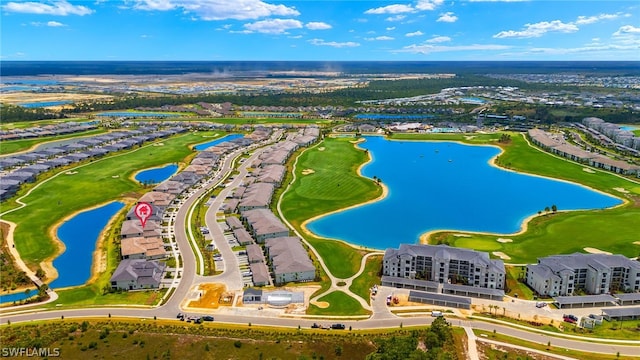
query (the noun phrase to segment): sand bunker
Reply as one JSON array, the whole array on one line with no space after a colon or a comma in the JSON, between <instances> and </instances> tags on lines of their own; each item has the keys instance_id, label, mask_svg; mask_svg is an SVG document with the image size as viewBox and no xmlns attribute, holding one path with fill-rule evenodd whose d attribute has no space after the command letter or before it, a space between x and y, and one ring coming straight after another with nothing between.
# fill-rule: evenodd
<instances>
[{"instance_id":1,"label":"sand bunker","mask_svg":"<svg viewBox=\"0 0 640 360\"><path fill-rule=\"evenodd\" d=\"M640 241L636 241L632 244L639 245L640 245Z\"/></svg>"},{"instance_id":2,"label":"sand bunker","mask_svg":"<svg viewBox=\"0 0 640 360\"><path fill-rule=\"evenodd\" d=\"M453 236L458 237L471 237L471 235L467 234L453 234Z\"/></svg>"},{"instance_id":3,"label":"sand bunker","mask_svg":"<svg viewBox=\"0 0 640 360\"><path fill-rule=\"evenodd\" d=\"M73 175L79 173L76 171L68 171L64 174L69 175Z\"/></svg>"},{"instance_id":4,"label":"sand bunker","mask_svg":"<svg viewBox=\"0 0 640 360\"><path fill-rule=\"evenodd\" d=\"M323 301L314 301L310 303L322 309L328 308L331 305L327 302Z\"/></svg>"},{"instance_id":5,"label":"sand bunker","mask_svg":"<svg viewBox=\"0 0 640 360\"><path fill-rule=\"evenodd\" d=\"M164 143L156 143L154 144L152 145L154 146L164 146Z\"/></svg>"},{"instance_id":6,"label":"sand bunker","mask_svg":"<svg viewBox=\"0 0 640 360\"><path fill-rule=\"evenodd\" d=\"M497 241L501 243L509 243L514 241L512 239L502 238L498 238Z\"/></svg>"},{"instance_id":7,"label":"sand bunker","mask_svg":"<svg viewBox=\"0 0 640 360\"><path fill-rule=\"evenodd\" d=\"M119 175L113 175L112 178L119 178Z\"/></svg>"},{"instance_id":8,"label":"sand bunker","mask_svg":"<svg viewBox=\"0 0 640 360\"><path fill-rule=\"evenodd\" d=\"M591 173L595 173L595 171L589 168L584 168L582 169L584 172Z\"/></svg>"},{"instance_id":9,"label":"sand bunker","mask_svg":"<svg viewBox=\"0 0 640 360\"><path fill-rule=\"evenodd\" d=\"M303 175L307 175L312 174L315 172L313 169L306 169L302 170L301 174Z\"/></svg>"},{"instance_id":10,"label":"sand bunker","mask_svg":"<svg viewBox=\"0 0 640 360\"><path fill-rule=\"evenodd\" d=\"M320 147L319 146L318 151L324 151L325 149L325 147Z\"/></svg>"},{"instance_id":11,"label":"sand bunker","mask_svg":"<svg viewBox=\"0 0 640 360\"><path fill-rule=\"evenodd\" d=\"M463 137L468 140L475 138L477 136L472 135L468 135Z\"/></svg>"},{"instance_id":12,"label":"sand bunker","mask_svg":"<svg viewBox=\"0 0 640 360\"><path fill-rule=\"evenodd\" d=\"M502 259L503 260L510 260L511 258L509 256L502 252L492 252L492 254Z\"/></svg>"},{"instance_id":13,"label":"sand bunker","mask_svg":"<svg viewBox=\"0 0 640 360\"><path fill-rule=\"evenodd\" d=\"M615 187L617 188L612 188L615 190L621 193L627 194L630 192L625 189L620 187Z\"/></svg>"},{"instance_id":14,"label":"sand bunker","mask_svg":"<svg viewBox=\"0 0 640 360\"><path fill-rule=\"evenodd\" d=\"M588 247L585 247L583 250L589 253L596 254L602 254L611 255L612 253L600 250L600 249Z\"/></svg>"}]
</instances>

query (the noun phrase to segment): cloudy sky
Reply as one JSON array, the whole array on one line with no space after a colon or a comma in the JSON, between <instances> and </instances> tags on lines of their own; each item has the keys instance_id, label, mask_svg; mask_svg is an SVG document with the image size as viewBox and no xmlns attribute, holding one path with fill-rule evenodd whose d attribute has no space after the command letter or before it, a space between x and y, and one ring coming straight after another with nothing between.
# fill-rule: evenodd
<instances>
[{"instance_id":1,"label":"cloudy sky","mask_svg":"<svg viewBox=\"0 0 640 360\"><path fill-rule=\"evenodd\" d=\"M379 1L357 0L330 1L320 0L287 1L271 0L70 0L14 1L2 0L0 4L1 20L0 57L4 60L328 60L380 60L385 61L418 60L640 60L640 1L581 0L474 0L456 1L434 0L399 0Z\"/></svg>"}]
</instances>

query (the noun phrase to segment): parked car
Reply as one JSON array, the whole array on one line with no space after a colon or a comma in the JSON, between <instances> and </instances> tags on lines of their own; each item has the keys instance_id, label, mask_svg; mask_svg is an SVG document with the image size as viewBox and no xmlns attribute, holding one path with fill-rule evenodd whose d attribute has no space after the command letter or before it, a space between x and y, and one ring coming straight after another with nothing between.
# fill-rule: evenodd
<instances>
[{"instance_id":1,"label":"parked car","mask_svg":"<svg viewBox=\"0 0 640 360\"><path fill-rule=\"evenodd\" d=\"M209 315L204 315L206 316L202 316L202 320L205 321L214 321L214 317Z\"/></svg>"},{"instance_id":2,"label":"parked car","mask_svg":"<svg viewBox=\"0 0 640 360\"><path fill-rule=\"evenodd\" d=\"M314 324L310 327L316 329L321 329L322 327L322 325L316 323L312 323Z\"/></svg>"},{"instance_id":3,"label":"parked car","mask_svg":"<svg viewBox=\"0 0 640 360\"><path fill-rule=\"evenodd\" d=\"M177 318L183 320L184 320L185 315L182 313L178 313L176 317Z\"/></svg>"},{"instance_id":4,"label":"parked car","mask_svg":"<svg viewBox=\"0 0 640 360\"><path fill-rule=\"evenodd\" d=\"M570 314L568 315L564 314L566 315L563 315L563 319L565 322L572 323L577 323L578 319L576 316Z\"/></svg>"},{"instance_id":5,"label":"parked car","mask_svg":"<svg viewBox=\"0 0 640 360\"><path fill-rule=\"evenodd\" d=\"M345 329L345 325L343 324L332 324L331 327L331 329L338 329L343 330Z\"/></svg>"},{"instance_id":6,"label":"parked car","mask_svg":"<svg viewBox=\"0 0 640 360\"><path fill-rule=\"evenodd\" d=\"M541 308L547 306L547 303L545 302L537 302L536 305L537 308Z\"/></svg>"}]
</instances>

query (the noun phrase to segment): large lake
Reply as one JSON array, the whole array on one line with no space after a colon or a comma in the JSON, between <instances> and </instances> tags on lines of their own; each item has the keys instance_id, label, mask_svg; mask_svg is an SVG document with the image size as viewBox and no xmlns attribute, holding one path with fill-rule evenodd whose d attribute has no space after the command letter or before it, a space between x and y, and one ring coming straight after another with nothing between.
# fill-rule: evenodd
<instances>
[{"instance_id":1,"label":"large lake","mask_svg":"<svg viewBox=\"0 0 640 360\"><path fill-rule=\"evenodd\" d=\"M373 159L362 168L363 175L369 177L378 176L389 189L389 195L380 201L323 217L308 224L309 230L323 237L339 239L355 244L380 249L397 246L402 243L416 243L420 235L428 231L444 229L459 231L471 231L509 234L519 231L526 218L555 204L559 210L608 208L623 203L619 199L576 184L503 170L489 164L490 159L499 154L500 150L492 146L473 146L450 142L404 141L391 141L379 136L366 137L366 141L359 146L370 151Z\"/></svg>"},{"instance_id":2,"label":"large lake","mask_svg":"<svg viewBox=\"0 0 640 360\"><path fill-rule=\"evenodd\" d=\"M69 220L63 223L57 230L57 237L65 244L65 251L53 261L53 265L58 272L58 278L49 284L49 288L59 288L82 285L88 281L91 275L91 271L93 262L93 253L96 249L97 242L100 234L108 223L110 219L124 207L124 203L118 202L111 202L103 206L79 213Z\"/></svg>"}]
</instances>

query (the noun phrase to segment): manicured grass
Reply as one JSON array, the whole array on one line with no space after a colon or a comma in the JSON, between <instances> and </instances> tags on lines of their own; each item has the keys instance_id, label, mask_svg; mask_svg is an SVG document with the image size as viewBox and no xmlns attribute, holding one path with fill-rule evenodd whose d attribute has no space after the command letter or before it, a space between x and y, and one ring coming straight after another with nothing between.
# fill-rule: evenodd
<instances>
[{"instance_id":1,"label":"manicured grass","mask_svg":"<svg viewBox=\"0 0 640 360\"><path fill-rule=\"evenodd\" d=\"M321 308L314 305L310 305L307 314L310 315L322 315L345 316L366 315L370 315L370 312L362 308L358 301L341 291L334 291L319 299L320 302L326 302L330 304L327 308Z\"/></svg>"},{"instance_id":2,"label":"manicured grass","mask_svg":"<svg viewBox=\"0 0 640 360\"><path fill-rule=\"evenodd\" d=\"M282 199L281 208L284 215L294 227L301 231L301 224L306 220L316 216L374 199L381 194L381 188L371 180L357 175L357 168L368 160L368 154L358 149L350 142L351 138L326 138L323 142L299 155L296 170L296 181ZM323 239L312 236L305 237L320 254L332 274L337 277L346 278L352 276L358 269L363 253L341 242ZM304 175L310 168L314 172Z\"/></svg>"},{"instance_id":3,"label":"manicured grass","mask_svg":"<svg viewBox=\"0 0 640 360\"><path fill-rule=\"evenodd\" d=\"M630 357L623 356L617 357L616 354L611 354L589 353L554 346L552 339L549 348L547 345L531 342L517 338L512 337L498 333L495 334L488 331L473 329L474 333L479 337L483 335L489 339L506 343L543 351L565 356L572 357L578 359L603 360L616 359L634 359Z\"/></svg>"},{"instance_id":4,"label":"manicured grass","mask_svg":"<svg viewBox=\"0 0 640 360\"><path fill-rule=\"evenodd\" d=\"M525 284L518 279L524 278L525 268L521 266L505 266L506 274L506 285L509 290L506 294L510 296L515 296L521 299L525 299L532 300L534 295L532 290Z\"/></svg>"},{"instance_id":5,"label":"manicured grass","mask_svg":"<svg viewBox=\"0 0 640 360\"><path fill-rule=\"evenodd\" d=\"M9 154L16 152L27 150L37 144L66 139L101 134L107 132L102 129L96 129L94 130L78 133L56 136L42 137L38 138L4 141L0 142L0 155L4 155Z\"/></svg>"},{"instance_id":6,"label":"manicured grass","mask_svg":"<svg viewBox=\"0 0 640 360\"><path fill-rule=\"evenodd\" d=\"M406 140L423 140L446 141L459 141L471 144L485 144L499 141L500 134L496 133L486 134L470 134L448 133L415 134L413 133L395 133L388 137L389 139Z\"/></svg>"},{"instance_id":7,"label":"manicured grass","mask_svg":"<svg viewBox=\"0 0 640 360\"><path fill-rule=\"evenodd\" d=\"M364 299L370 304L371 303L370 292L370 288L377 284L381 284L381 279L380 275L381 273L383 256L378 255L368 257L363 273L353 280L351 287L349 289L354 293Z\"/></svg>"},{"instance_id":8,"label":"manicured grass","mask_svg":"<svg viewBox=\"0 0 640 360\"><path fill-rule=\"evenodd\" d=\"M168 163L179 162L192 153L188 145L202 141L202 133L181 135L170 139L162 140L163 146L148 146L107 158L77 169L77 173L72 175L62 174L37 188L23 200L28 206L3 216L7 219L18 224L14 234L16 246L23 260L29 265L34 266L38 263L55 255L58 247L50 240L49 231L56 222L73 213L115 199L129 198L136 199L144 192L141 185L129 179L132 173L138 170Z\"/></svg>"},{"instance_id":9,"label":"manicured grass","mask_svg":"<svg viewBox=\"0 0 640 360\"><path fill-rule=\"evenodd\" d=\"M319 119L313 119L279 118L213 118L207 120L217 123L238 125L253 124L294 124L298 125L317 124L331 124L333 120Z\"/></svg>"},{"instance_id":10,"label":"manicured grass","mask_svg":"<svg viewBox=\"0 0 640 360\"><path fill-rule=\"evenodd\" d=\"M113 305L142 305L153 306L159 303L166 290L166 289L161 290L137 291L101 294L101 289L95 285L89 285L80 287L56 291L59 297L55 302L44 305L45 308L50 308L61 309L92 306Z\"/></svg>"}]
</instances>

